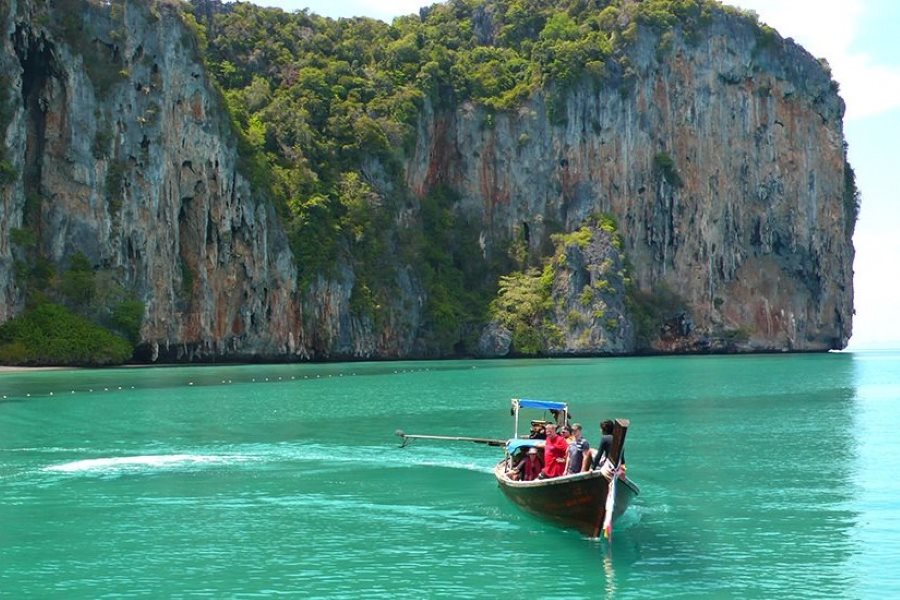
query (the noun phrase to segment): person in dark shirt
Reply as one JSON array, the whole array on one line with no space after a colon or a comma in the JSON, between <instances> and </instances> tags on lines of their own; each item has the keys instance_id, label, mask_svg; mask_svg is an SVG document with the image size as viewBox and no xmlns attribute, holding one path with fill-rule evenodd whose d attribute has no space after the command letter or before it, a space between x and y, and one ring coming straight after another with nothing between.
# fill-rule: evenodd
<instances>
[{"instance_id":1,"label":"person in dark shirt","mask_svg":"<svg viewBox=\"0 0 900 600\"><path fill-rule=\"evenodd\" d=\"M530 439L546 439L545 428L545 422L533 420L531 423L531 430L529 436Z\"/></svg>"},{"instance_id":2,"label":"person in dark shirt","mask_svg":"<svg viewBox=\"0 0 900 600\"><path fill-rule=\"evenodd\" d=\"M613 435L613 421L609 420L605 420L600 424L601 434L602 432L601 440L591 466L592 469L597 469L602 464L604 459L608 456L612 447ZM624 462L624 455L622 458L622 462Z\"/></svg>"},{"instance_id":3,"label":"person in dark shirt","mask_svg":"<svg viewBox=\"0 0 900 600\"><path fill-rule=\"evenodd\" d=\"M573 436L569 441L566 469L566 474L575 474L585 470L588 465L590 446L588 442L582 435L582 426L578 423L572 424L572 432Z\"/></svg>"}]
</instances>

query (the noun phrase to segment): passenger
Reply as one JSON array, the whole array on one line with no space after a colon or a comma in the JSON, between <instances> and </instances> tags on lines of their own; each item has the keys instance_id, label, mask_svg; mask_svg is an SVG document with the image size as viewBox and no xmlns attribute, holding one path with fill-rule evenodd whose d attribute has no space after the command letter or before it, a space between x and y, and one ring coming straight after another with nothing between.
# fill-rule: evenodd
<instances>
[{"instance_id":1,"label":"passenger","mask_svg":"<svg viewBox=\"0 0 900 600\"><path fill-rule=\"evenodd\" d=\"M531 430L529 436L530 439L545 439L545 423L542 421L532 421L531 426Z\"/></svg>"},{"instance_id":2,"label":"passenger","mask_svg":"<svg viewBox=\"0 0 900 600\"><path fill-rule=\"evenodd\" d=\"M554 409L550 409L550 412L556 422L557 428L561 428L565 426L569 426L571 423L571 414L558 410Z\"/></svg>"},{"instance_id":3,"label":"passenger","mask_svg":"<svg viewBox=\"0 0 900 600\"><path fill-rule=\"evenodd\" d=\"M521 475L527 454L522 452L522 448L518 448L515 453L509 457L509 463L510 465L506 473L507 477L513 480L517 480L521 479Z\"/></svg>"},{"instance_id":4,"label":"passenger","mask_svg":"<svg viewBox=\"0 0 900 600\"><path fill-rule=\"evenodd\" d=\"M569 442L566 469L566 474L572 474L579 473L587 469L590 461L590 447L589 443L582 435L582 427L579 423L575 423L572 427L573 436Z\"/></svg>"},{"instance_id":5,"label":"passenger","mask_svg":"<svg viewBox=\"0 0 900 600\"><path fill-rule=\"evenodd\" d=\"M542 470L543 466L542 462L539 456L537 448L533 447L528 450L528 451L521 473L521 480L526 481L531 481L538 478Z\"/></svg>"},{"instance_id":6,"label":"passenger","mask_svg":"<svg viewBox=\"0 0 900 600\"><path fill-rule=\"evenodd\" d=\"M525 447L520 447L514 456L510 457L510 462L513 464L507 472L507 476L512 480L529 481L536 479L542 470L543 465L537 447L529 447L526 453Z\"/></svg>"},{"instance_id":7,"label":"passenger","mask_svg":"<svg viewBox=\"0 0 900 600\"><path fill-rule=\"evenodd\" d=\"M592 470L600 467L611 451L613 439L613 431L614 425L612 420L604 420L600 425L602 435L600 443L596 454L591 465ZM624 463L624 454L621 458L621 462Z\"/></svg>"},{"instance_id":8,"label":"passenger","mask_svg":"<svg viewBox=\"0 0 900 600\"><path fill-rule=\"evenodd\" d=\"M568 444L565 439L556 433L556 426L553 424L547 424L545 429L546 433L546 438L544 450L544 467L540 474L539 478L543 479L557 477L564 474L568 448Z\"/></svg>"}]
</instances>

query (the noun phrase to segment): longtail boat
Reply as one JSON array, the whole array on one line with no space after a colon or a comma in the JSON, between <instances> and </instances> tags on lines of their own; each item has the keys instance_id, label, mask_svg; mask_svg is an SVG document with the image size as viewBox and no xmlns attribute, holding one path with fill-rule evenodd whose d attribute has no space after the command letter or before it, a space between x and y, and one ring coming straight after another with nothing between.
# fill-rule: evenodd
<instances>
[{"instance_id":1,"label":"longtail boat","mask_svg":"<svg viewBox=\"0 0 900 600\"><path fill-rule=\"evenodd\" d=\"M544 440L519 435L519 418L521 409L534 409L552 412L559 423L565 423L568 417L567 403L525 399L512 399L511 413L515 416L514 436L506 441L498 439L405 434L401 431L396 432L403 440L403 445L414 439L467 441L506 448L504 458L494 467L494 474L500 488L507 498L527 512L562 527L575 529L589 537L611 537L613 524L627 509L632 499L639 494L639 487L624 474L623 449L629 421L617 418L613 423L612 444L606 457L602 459L597 469L551 478L522 481L517 478L512 465L531 448L543 449ZM532 431L549 421L532 420Z\"/></svg>"}]
</instances>

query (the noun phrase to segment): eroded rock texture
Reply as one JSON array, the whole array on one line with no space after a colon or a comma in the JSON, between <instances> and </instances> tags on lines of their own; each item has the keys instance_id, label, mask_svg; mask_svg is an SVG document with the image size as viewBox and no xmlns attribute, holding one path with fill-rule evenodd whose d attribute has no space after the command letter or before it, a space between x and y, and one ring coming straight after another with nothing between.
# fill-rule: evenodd
<instances>
[{"instance_id":1,"label":"eroded rock texture","mask_svg":"<svg viewBox=\"0 0 900 600\"><path fill-rule=\"evenodd\" d=\"M539 256L553 232L576 230L590 214L607 213L616 218L636 290L668 289L685 301L684 325L661 331L641 349L620 294L610 315L574 317L576 277L597 277L597 263L610 258L597 248L571 257L572 271L559 287L558 323L566 332L562 353L706 350L822 350L844 347L851 333L854 211L848 209L842 103L826 69L791 41L760 46L754 26L719 14L701 39L686 42L677 29L664 52L653 35L643 35L630 56L631 72L611 72L602 84L585 83L565 95L563 120L548 118L548 93L538 92L514 112L493 114L469 102L450 110L423 109L416 145L404 162L406 184L415 199L442 183L460 192L459 214L479 224L486 258L526 229L529 252ZM14 229L35 228L40 253L58 266L80 250L100 273L145 302L141 356L150 359L415 357L433 355L423 318L424 294L420 276L402 263L395 266L397 296L377 320L353 314L349 305L356 275L348 266L299 290L295 262L276 212L244 174L225 110L205 71L193 36L167 2L124 2L117 14L100 2L80 21L65 13L67 4L9 0L0 12L0 71L7 94L1 136L16 177L0 187L0 322L24 309L23 284L16 279ZM708 342L728 335L741 342L722 347ZM416 222L413 211L396 219Z\"/></svg>"}]
</instances>

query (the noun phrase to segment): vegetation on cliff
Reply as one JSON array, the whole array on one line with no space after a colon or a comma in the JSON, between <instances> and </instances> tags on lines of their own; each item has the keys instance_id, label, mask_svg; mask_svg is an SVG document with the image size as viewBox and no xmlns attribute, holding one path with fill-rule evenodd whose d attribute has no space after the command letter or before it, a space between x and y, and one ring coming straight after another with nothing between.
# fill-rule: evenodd
<instances>
[{"instance_id":1,"label":"vegetation on cliff","mask_svg":"<svg viewBox=\"0 0 900 600\"><path fill-rule=\"evenodd\" d=\"M613 335L622 339L621 318L630 284L616 222L610 215L598 214L588 218L580 228L570 233L552 235L553 253L542 260L542 265L500 276L497 297L490 303L490 317L495 324L509 332L511 353L522 355L534 355L558 352L566 346L566 336L576 331L581 333L567 346L574 351L590 349L598 339Z\"/></svg>"},{"instance_id":2,"label":"vegetation on cliff","mask_svg":"<svg viewBox=\"0 0 900 600\"><path fill-rule=\"evenodd\" d=\"M323 232L318 221L331 221L326 234L342 241L352 238L360 223L344 222L348 199L343 185L348 173L368 174L367 165L376 160L398 177L398 157L413 141L420 112L427 98L435 107L454 107L469 99L493 110L509 110L540 89L550 96L548 108L564 121L559 102L570 88L586 78L618 84L632 76L626 51L637 39L640 26L658 33L677 27L692 35L706 27L715 11L730 11L756 19L712 0L666 0L585 2L577 0L548 3L538 0L452 0L394 20L391 25L369 18L332 19L301 11L290 13L240 2L224 4L215 0L193 0L194 14L184 17L192 27L199 23L198 36L209 68L224 93L230 112L246 143L244 151L255 155L277 201L287 213L303 256L310 258L307 246L321 246ZM325 244L318 253L336 254L335 244Z\"/></svg>"},{"instance_id":3,"label":"vegetation on cliff","mask_svg":"<svg viewBox=\"0 0 900 600\"><path fill-rule=\"evenodd\" d=\"M213 0L192 0L193 14L184 18L196 31L206 62L228 106L251 177L267 186L286 224L304 287L320 276L333 277L339 265L348 263L357 275L351 305L356 315L368 315L377 323L395 284L396 261L385 260L390 254L404 257L426 287L426 343L438 354L469 351L478 325L485 323L489 300L495 295L498 275L509 272L515 263L502 251L480 256L473 227L457 214L453 190L435 188L420 199L408 197L400 163L414 142L418 120L427 101L436 111L473 100L491 112L510 110L541 89L552 122L565 121L564 97L572 87L584 81L626 87L633 75L626 52L645 28L657 36L676 27L694 36L708 24L715 11L733 11L711 0L649 0L638 3L616 0L592 4L574 0L549 4L540 0L452 0L394 20L391 25L370 18L330 19L303 11L290 13L239 2L226 4ZM398 214L413 208L422 218L397 227ZM668 179L678 181L671 159L660 167ZM659 52L666 51L664 35Z\"/></svg>"},{"instance_id":4,"label":"vegetation on cliff","mask_svg":"<svg viewBox=\"0 0 900 600\"><path fill-rule=\"evenodd\" d=\"M0 363L30 365L96 365L119 364L131 359L135 344L139 341L144 304L130 295L116 281L115 274L108 270L96 269L81 252L72 256L66 268L59 271L36 251L36 239L30 228L12 229L10 237L15 250L17 279L27 291L26 310L21 316L0 326Z\"/></svg>"},{"instance_id":5,"label":"vegetation on cliff","mask_svg":"<svg viewBox=\"0 0 900 600\"><path fill-rule=\"evenodd\" d=\"M96 325L85 318L77 315L60 305L44 303L5 323L0 326L0 363L11 365L43 366L48 365L101 365L120 364L131 358L133 347L129 342Z\"/></svg>"},{"instance_id":6,"label":"vegetation on cliff","mask_svg":"<svg viewBox=\"0 0 900 600\"><path fill-rule=\"evenodd\" d=\"M527 224L482 222L469 203L465 212L440 161L433 161L414 193L406 176L417 177L411 153L426 124L439 123L474 105L484 130L493 128L530 98L545 109L553 134L565 130L567 101L589 96L572 91L609 91L625 104L640 92L648 56L663 61L672 48L687 49L727 12L746 27L756 16L723 6L714 0L560 0L449 0L387 23L367 18L330 19L302 11L290 13L239 2L162 0L145 4L120 0L62 0L58 3L34 3L33 43L61 42L83 58L85 79L100 100L111 99L137 76L121 51L142 35L137 12L153 23L179 12L188 28L175 32L191 62L201 57L223 101L212 98L203 124L218 125L214 114L222 104L238 141L239 167L259 194L270 197L282 220L299 273L301 307L310 310L309 299L329 296L343 312L348 290L351 319L340 313L341 329L372 337L414 337L416 353L429 355L470 354L483 327L490 319L511 331L516 352L531 354L571 345L573 332L589 337L619 330L626 319L634 324L638 341L650 341L680 299L661 288L643 292L627 286L624 266L591 273L591 285L555 289L572 249L593 242L596 229L610 233L603 222L549 239L587 211L548 215L530 239ZM27 289L27 317L57 305L137 342L144 306L114 282L117 276L103 259L68 255L53 265L46 258L50 193L43 194L37 155L28 157L20 174L0 143L0 193L24 181L24 220L10 235L18 289ZM90 152L104 175L109 217L114 220L141 198L131 197L129 155L109 123L99 123ZM672 194L691 186L691 169L685 158L666 145L646 150L656 177ZM773 56L787 47L773 29L758 27L753 58ZM859 204L852 169L845 167L844 209L852 225ZM180 291L185 298L203 282L202 274L182 256ZM0 78L0 133L9 125L15 101ZM625 297L627 287L629 319L605 308L603 295ZM742 71L718 75L728 85L748 78ZM136 88L151 97L159 76L154 74L149 89L139 80ZM320 314L300 316L312 331ZM204 101L207 78L194 72ZM519 150L527 145L530 132L518 132ZM36 95L25 112L39 113Z\"/></svg>"}]
</instances>

